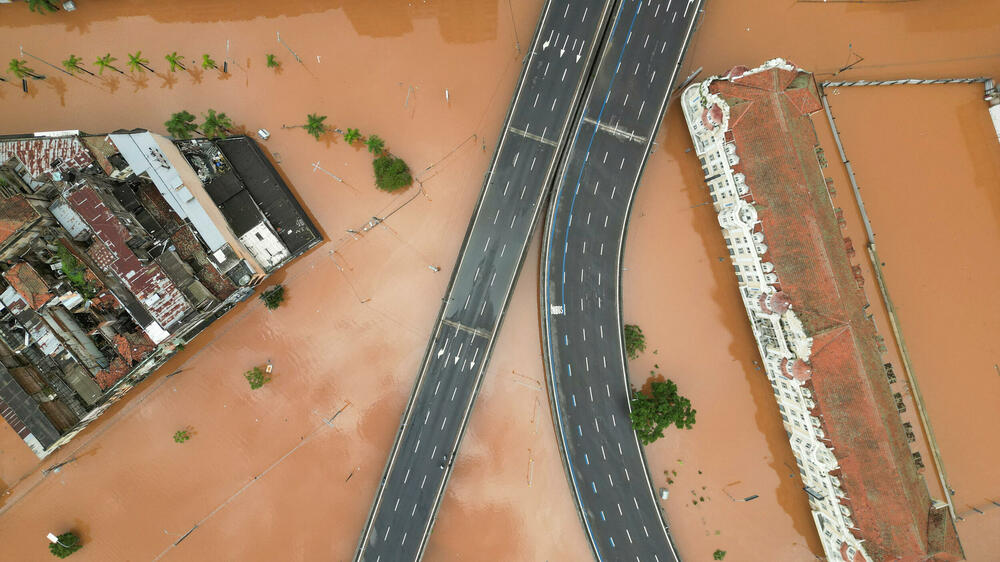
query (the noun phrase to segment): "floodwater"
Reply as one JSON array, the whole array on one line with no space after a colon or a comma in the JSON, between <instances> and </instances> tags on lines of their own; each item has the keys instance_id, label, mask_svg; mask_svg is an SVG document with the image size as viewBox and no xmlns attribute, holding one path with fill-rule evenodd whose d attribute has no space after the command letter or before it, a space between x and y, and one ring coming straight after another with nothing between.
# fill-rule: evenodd
<instances>
[{"instance_id":1,"label":"floodwater","mask_svg":"<svg viewBox=\"0 0 1000 562\"><path fill-rule=\"evenodd\" d=\"M968 550L979 548L966 524L980 518L1000 527L1000 510L989 501L997 499L996 467L1000 465L1000 451L983 444L994 442L1000 429L1000 417L994 415L1000 396L1000 371L996 365L1000 356L1000 298L995 291L1000 282L1000 263L989 257L1000 253L1000 146L982 98L982 84L916 88L908 92L904 101L886 105L886 95L878 90L839 88L829 99L848 155L851 159L872 224L885 279L893 300L941 454L956 512L965 519L957 525ZM993 554L1000 551L1000 535L988 536ZM894 145L887 151L883 132L892 129Z\"/></svg>"},{"instance_id":2,"label":"floodwater","mask_svg":"<svg viewBox=\"0 0 1000 562\"><path fill-rule=\"evenodd\" d=\"M270 129L269 150L328 240L273 278L287 286L288 302L273 313L248 300L51 458L39 464L5 425L0 431L0 559L36 559L45 548L44 533L75 528L87 544L79 560L202 559L223 552L234 560L350 558L390 447L516 81L523 53L537 22L541 0L198 2L130 2L85 2L76 13L39 17L20 4L0 6L0 55L17 56L17 46L54 64L74 52L87 63L110 50L124 69L125 54L141 48L157 75L73 78L26 56L49 80L32 83L28 94L0 83L0 133L73 128L96 132L137 126L158 130L172 111L222 110L248 130ZM635 203L624 277L625 320L643 325L650 348L631 370L637 384L654 368L676 381L699 411L694 430L673 433L648 449L653 481L672 490L665 508L683 557L704 561L719 547L736 560L803 560L821 552L766 379L754 366L757 355L715 221L679 110L672 107ZM584 560L590 557L560 461L542 380L537 312L537 264L529 258L516 291L430 543L427 559ZM842 78L1000 74L996 49L1000 5L992 2L919 2L864 4L711 0L681 76L702 65L707 74L781 55L824 74L864 57ZM933 280L914 274L930 254L907 253L906 240L918 223L894 217L890 199L869 202L896 305L931 315L956 310L923 305ZM330 135L318 143L298 128L308 112L328 115L330 125L378 134L417 171L424 187L391 197L374 191L368 155ZM861 155L884 152L887 138L856 117L877 106L849 106L845 93L833 100L863 183L890 169ZM951 129L953 159L940 165L941 177L972 159L965 181L947 182L952 200L964 189L987 190L997 157ZM922 333L899 307L918 375L956 364L973 367L988 351L953 364L934 342L947 328ZM985 468L946 440L935 422L950 477L958 494L983 494ZM161 55L175 49L192 61L205 53L230 62L230 74L195 69L168 75ZM240 373L269 359L276 365L273 383L251 393ZM973 560L966 528L987 536L991 514L960 524L960 532ZM991 327L962 301L957 316L989 335ZM398 209L384 224L354 239L344 232ZM948 128L947 112L975 114L964 96L934 122ZM958 242L990 231L927 230ZM195 436L185 444L173 443L172 432L189 426ZM278 72L264 68L264 54L275 53L283 64ZM979 204L980 221L995 228L996 217ZM42 476L38 470L72 458L59 472ZM895 168L907 168L907 150L897 149ZM961 208L946 218L962 226ZM952 349L978 342L949 340Z\"/></svg>"}]
</instances>

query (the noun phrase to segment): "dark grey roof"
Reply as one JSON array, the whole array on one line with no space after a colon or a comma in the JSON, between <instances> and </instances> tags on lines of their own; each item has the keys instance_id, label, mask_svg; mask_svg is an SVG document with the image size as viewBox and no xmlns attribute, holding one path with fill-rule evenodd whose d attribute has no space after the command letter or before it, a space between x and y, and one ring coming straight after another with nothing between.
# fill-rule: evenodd
<instances>
[{"instance_id":1,"label":"dark grey roof","mask_svg":"<svg viewBox=\"0 0 1000 562\"><path fill-rule=\"evenodd\" d=\"M233 171L271 224L291 253L295 255L316 244L321 238L319 232L279 174L254 140L244 135L217 140L216 144L232 166Z\"/></svg>"},{"instance_id":2,"label":"dark grey roof","mask_svg":"<svg viewBox=\"0 0 1000 562\"><path fill-rule=\"evenodd\" d=\"M250 193L246 190L242 190L218 206L220 210L238 238L265 220L263 215L256 205Z\"/></svg>"},{"instance_id":3,"label":"dark grey roof","mask_svg":"<svg viewBox=\"0 0 1000 562\"><path fill-rule=\"evenodd\" d=\"M47 449L58 440L61 435L58 430L40 409L37 402L26 393L4 366L0 363L0 413L23 440L30 433Z\"/></svg>"}]
</instances>

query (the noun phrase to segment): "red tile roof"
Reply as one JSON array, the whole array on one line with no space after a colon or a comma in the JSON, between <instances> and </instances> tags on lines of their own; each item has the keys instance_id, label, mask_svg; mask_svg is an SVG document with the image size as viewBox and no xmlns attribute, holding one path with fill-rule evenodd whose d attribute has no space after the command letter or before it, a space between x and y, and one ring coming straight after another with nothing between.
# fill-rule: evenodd
<instances>
[{"instance_id":1,"label":"red tile roof","mask_svg":"<svg viewBox=\"0 0 1000 562\"><path fill-rule=\"evenodd\" d=\"M93 243L104 248L94 248L89 252L101 268L116 275L152 315L159 325L166 330L184 315L191 308L175 285L158 265L152 263L144 265L126 243L132 236L120 221L107 207L96 190L90 186L85 186L70 194L67 199L74 209L95 233L97 240Z\"/></svg>"},{"instance_id":2,"label":"red tile roof","mask_svg":"<svg viewBox=\"0 0 1000 562\"><path fill-rule=\"evenodd\" d=\"M141 333L133 333L117 334L114 336L113 343L117 352L129 366L141 360L156 348L156 347L145 334Z\"/></svg>"},{"instance_id":3,"label":"red tile roof","mask_svg":"<svg viewBox=\"0 0 1000 562\"><path fill-rule=\"evenodd\" d=\"M13 157L23 164L33 178L56 171L85 168L93 162L90 152L77 136L52 138L46 137L30 138L0 142L0 163L5 163Z\"/></svg>"},{"instance_id":4,"label":"red tile roof","mask_svg":"<svg viewBox=\"0 0 1000 562\"><path fill-rule=\"evenodd\" d=\"M2 275L12 287L21 295L31 308L36 310L43 306L53 298L46 283L32 266L25 262L21 262L16 264Z\"/></svg>"},{"instance_id":5,"label":"red tile roof","mask_svg":"<svg viewBox=\"0 0 1000 562\"><path fill-rule=\"evenodd\" d=\"M787 295L813 342L809 380L826 435L839 463L838 474L849 501L856 534L873 560L920 560L939 555L962 555L954 525L946 511L934 509L924 479L916 470L882 367L874 325L865 315L866 299L853 272L838 221L816 155L817 137L808 113L821 107L811 75L773 69L727 81L713 81L710 90L742 105L738 122L729 124L740 160L736 170L745 174L768 247L765 260L773 262L782 292ZM795 374L806 375L800 366Z\"/></svg>"},{"instance_id":6,"label":"red tile roof","mask_svg":"<svg viewBox=\"0 0 1000 562\"><path fill-rule=\"evenodd\" d=\"M94 377L102 390L106 390L112 386L130 372L130 366L120 357L116 356L112 361L107 369L99 371Z\"/></svg>"},{"instance_id":7,"label":"red tile roof","mask_svg":"<svg viewBox=\"0 0 1000 562\"><path fill-rule=\"evenodd\" d=\"M0 245L4 244L7 240L21 229L31 224L40 218L40 214L34 209L23 195L18 194L5 198L0 199Z\"/></svg>"}]
</instances>

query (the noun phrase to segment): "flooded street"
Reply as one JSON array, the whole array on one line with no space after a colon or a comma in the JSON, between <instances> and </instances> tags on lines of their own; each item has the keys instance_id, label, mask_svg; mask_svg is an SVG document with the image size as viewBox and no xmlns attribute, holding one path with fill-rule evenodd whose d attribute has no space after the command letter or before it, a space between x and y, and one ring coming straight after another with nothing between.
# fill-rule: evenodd
<instances>
[{"instance_id":1,"label":"flooded street","mask_svg":"<svg viewBox=\"0 0 1000 562\"><path fill-rule=\"evenodd\" d=\"M18 48L56 65L73 52L89 63L110 50L120 61L140 48L157 74L72 77L25 56L48 80L32 82L27 96L11 84L0 84L0 134L73 128L94 132L141 126L159 132L172 111L223 111L249 132L266 127L273 135L265 145L327 240L269 280L287 285L287 304L269 313L256 298L237 307L64 448L40 464L6 424L0 432L0 560L36 560L46 547L45 532L75 528L87 545L74 560L192 560L217 555L248 560L348 559L352 555L412 384L515 85L542 3L538 0L199 2L86 2L73 14L37 16L21 5L0 6L0 55L17 56ZM702 561L721 548L734 560L808 560L822 552L792 456L738 294L727 255L678 106L672 106L635 202L626 254L623 291L626 321L643 326L649 349L630 368L637 385L654 369L675 381L699 412L692 431L672 431L647 450L654 484L672 489L664 507L682 557ZM961 513L1000 493L988 478L999 460L989 448L997 396L997 270L1000 156L978 85L905 90L855 89L830 98L875 227L886 274ZM427 560L586 560L591 558L559 457L543 380L537 325L537 235L508 312L427 551ZM782 55L827 80L840 68L862 59L838 79L1000 75L1000 3L929 1L876 4L711 0L680 77L704 66L701 77ZM318 143L299 128L310 112L329 116L327 124L381 135L392 152L406 159L421 183L394 197L374 190L368 153L331 133ZM1000 508L960 521L959 529L969 560L988 560L995 551ZM861 266L864 237L823 114L815 117ZM276 367L273 382L251 393L241 373L270 359ZM189 71L169 74L162 54L175 50L187 57ZM194 68L204 52L229 63L229 74ZM356 237L345 232L392 213L385 223ZM176 445L169 435L189 426L191 441ZM866 290L875 303L878 289L866 268ZM267 52L283 63L277 71L264 67ZM891 343L891 331L877 315L880 332ZM39 470L69 460L58 473Z\"/></svg>"}]
</instances>

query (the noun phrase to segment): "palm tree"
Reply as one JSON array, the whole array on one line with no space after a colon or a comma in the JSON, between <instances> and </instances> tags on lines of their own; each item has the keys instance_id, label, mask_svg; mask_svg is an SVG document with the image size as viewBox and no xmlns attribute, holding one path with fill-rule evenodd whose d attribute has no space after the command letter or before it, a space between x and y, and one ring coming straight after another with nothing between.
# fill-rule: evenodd
<instances>
[{"instance_id":1,"label":"palm tree","mask_svg":"<svg viewBox=\"0 0 1000 562\"><path fill-rule=\"evenodd\" d=\"M352 144L354 141L360 139L361 135L358 129L354 128L348 128L344 134L344 139L348 144Z\"/></svg>"},{"instance_id":2,"label":"palm tree","mask_svg":"<svg viewBox=\"0 0 1000 562\"><path fill-rule=\"evenodd\" d=\"M232 122L225 113L216 113L214 109L209 109L201 128L204 135L211 138L216 138L224 134L228 134L234 126Z\"/></svg>"},{"instance_id":3,"label":"palm tree","mask_svg":"<svg viewBox=\"0 0 1000 562\"><path fill-rule=\"evenodd\" d=\"M197 132L197 125L194 123L196 116L184 110L172 114L169 120L165 122L165 126L169 134L175 138L180 139L190 139L193 132Z\"/></svg>"},{"instance_id":4,"label":"palm tree","mask_svg":"<svg viewBox=\"0 0 1000 562\"><path fill-rule=\"evenodd\" d=\"M312 136L318 141L323 134L327 131L327 127L323 122L328 118L325 115L309 114L307 116L307 123L304 127L307 133Z\"/></svg>"},{"instance_id":5,"label":"palm tree","mask_svg":"<svg viewBox=\"0 0 1000 562\"><path fill-rule=\"evenodd\" d=\"M108 68L113 70L121 74L125 74L121 70L112 65L112 62L117 60L117 58L113 57L109 54L107 54L102 57L99 57L95 62L95 64L98 68L98 74L103 74L104 69Z\"/></svg>"},{"instance_id":6,"label":"palm tree","mask_svg":"<svg viewBox=\"0 0 1000 562\"><path fill-rule=\"evenodd\" d=\"M127 55L129 56L128 66L132 72L142 72L145 70L152 72L154 71L148 66L149 60L141 56L141 51L137 51L136 53Z\"/></svg>"},{"instance_id":7,"label":"palm tree","mask_svg":"<svg viewBox=\"0 0 1000 562\"><path fill-rule=\"evenodd\" d=\"M385 142L377 135L371 135L365 142L366 145L370 153L377 156L382 154L385 149Z\"/></svg>"},{"instance_id":8,"label":"palm tree","mask_svg":"<svg viewBox=\"0 0 1000 562\"><path fill-rule=\"evenodd\" d=\"M165 60L169 63L170 67L170 72L175 72L177 68L179 68L186 71L186 68L183 64L184 56L178 55L176 51L169 54L165 55Z\"/></svg>"},{"instance_id":9,"label":"palm tree","mask_svg":"<svg viewBox=\"0 0 1000 562\"><path fill-rule=\"evenodd\" d=\"M269 68L276 68L280 66L280 62L276 58L274 54L266 54L266 66Z\"/></svg>"},{"instance_id":10,"label":"palm tree","mask_svg":"<svg viewBox=\"0 0 1000 562\"><path fill-rule=\"evenodd\" d=\"M45 15L47 10L49 12L54 12L58 10L58 8L53 0L27 0L29 6L29 10L35 12Z\"/></svg>"},{"instance_id":11,"label":"palm tree","mask_svg":"<svg viewBox=\"0 0 1000 562\"><path fill-rule=\"evenodd\" d=\"M26 61L17 59L11 59L7 70L18 78L23 79L26 75L36 79L44 78L43 76L35 74L33 69L27 66Z\"/></svg>"},{"instance_id":12,"label":"palm tree","mask_svg":"<svg viewBox=\"0 0 1000 562\"><path fill-rule=\"evenodd\" d=\"M203 69L216 69L217 65L215 61L207 54L203 54L203 57L201 65Z\"/></svg>"},{"instance_id":13,"label":"palm tree","mask_svg":"<svg viewBox=\"0 0 1000 562\"><path fill-rule=\"evenodd\" d=\"M78 71L82 71L94 77L94 74L80 65L83 60L73 54L72 53L66 60L62 61L62 65L66 70L72 74Z\"/></svg>"}]
</instances>

